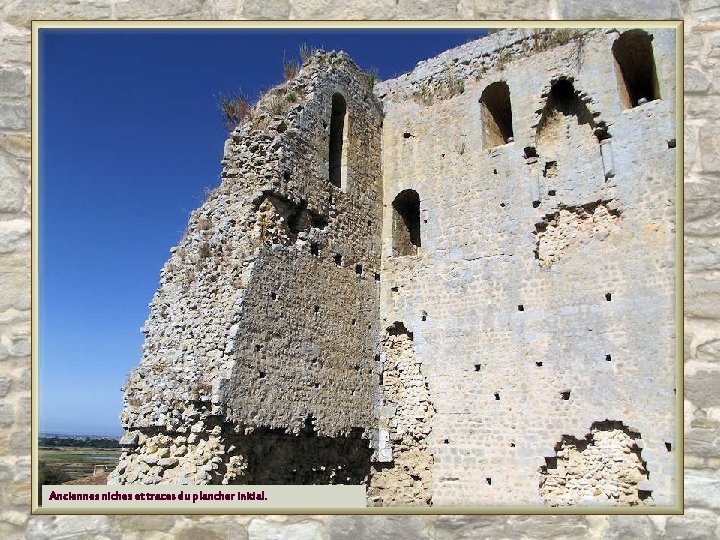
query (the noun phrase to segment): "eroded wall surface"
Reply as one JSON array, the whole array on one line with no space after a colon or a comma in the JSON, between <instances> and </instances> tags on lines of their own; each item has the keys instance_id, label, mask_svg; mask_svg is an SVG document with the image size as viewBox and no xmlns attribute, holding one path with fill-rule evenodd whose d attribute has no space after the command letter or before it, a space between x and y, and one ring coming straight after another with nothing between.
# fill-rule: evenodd
<instances>
[{"instance_id":1,"label":"eroded wall surface","mask_svg":"<svg viewBox=\"0 0 720 540\"><path fill-rule=\"evenodd\" d=\"M433 413L425 451L432 457L429 493L433 505L555 505L581 501L586 504L672 504L674 480L675 340L675 169L676 157L674 32L649 29L661 98L628 109L623 106L612 46L623 30L541 36L529 29L498 33L420 63L413 72L379 86L386 113L383 129L384 224L381 317L386 328L399 320L412 333L415 356L428 387ZM637 435L648 474L633 476L634 499L628 498L620 487L579 492L563 479L547 481L548 467L578 467L579 481L601 483L580 461L562 462L564 436L586 441L597 422L618 422ZM393 254L393 199L409 188L419 195L420 244L414 255ZM488 122L488 112L480 101L486 87L501 81L509 88L512 117L511 131ZM628 447L618 444L606 451L620 460Z\"/></svg>"},{"instance_id":2,"label":"eroded wall surface","mask_svg":"<svg viewBox=\"0 0 720 540\"><path fill-rule=\"evenodd\" d=\"M365 74L343 53L316 53L295 77L264 96L246 123L233 131L225 146L221 184L191 216L187 232L162 270L160 287L151 304L142 361L129 377L122 420L126 433L121 442L127 447L109 481L123 483L362 483L368 475L379 392L379 377L376 367L381 335L377 328L380 267L381 190L379 165L381 109ZM333 99L338 94L345 100L341 140L335 141L343 171L339 187L328 181Z\"/></svg>"}]
</instances>

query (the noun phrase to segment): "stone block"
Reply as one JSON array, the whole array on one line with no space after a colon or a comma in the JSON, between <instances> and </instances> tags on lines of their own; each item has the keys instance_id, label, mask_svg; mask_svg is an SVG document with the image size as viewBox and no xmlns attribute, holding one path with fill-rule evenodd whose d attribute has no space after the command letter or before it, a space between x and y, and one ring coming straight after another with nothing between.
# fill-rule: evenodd
<instances>
[{"instance_id":1,"label":"stone block","mask_svg":"<svg viewBox=\"0 0 720 540\"><path fill-rule=\"evenodd\" d=\"M108 531L111 527L111 518L107 516L89 516L67 515L65 516L33 516L29 522L26 531L26 538L29 540L50 540L60 538L71 538L86 534L93 534L97 535Z\"/></svg>"},{"instance_id":2,"label":"stone block","mask_svg":"<svg viewBox=\"0 0 720 540\"><path fill-rule=\"evenodd\" d=\"M646 516L612 515L607 517L607 528L602 540L624 540L628 538L639 539L655 539L656 533L652 521Z\"/></svg>"},{"instance_id":3,"label":"stone block","mask_svg":"<svg viewBox=\"0 0 720 540\"><path fill-rule=\"evenodd\" d=\"M289 19L344 19L347 15L348 4L339 4L330 0L292 0ZM360 19L384 19L395 12L396 5L394 0L370 0L366 2L355 2L354 5L355 16Z\"/></svg>"},{"instance_id":4,"label":"stone block","mask_svg":"<svg viewBox=\"0 0 720 540\"><path fill-rule=\"evenodd\" d=\"M118 0L114 5L114 16L119 19L153 19L176 18L180 19L187 18L198 18L203 12L204 0L180 0L176 1L168 0L158 0L151 3L144 2L140 0Z\"/></svg>"},{"instance_id":5,"label":"stone block","mask_svg":"<svg viewBox=\"0 0 720 540\"><path fill-rule=\"evenodd\" d=\"M111 0L87 0L80 2L69 0L17 0L12 2L6 2L0 9L0 19L16 26L30 28L31 20L94 19L108 19L111 15Z\"/></svg>"},{"instance_id":6,"label":"stone block","mask_svg":"<svg viewBox=\"0 0 720 540\"><path fill-rule=\"evenodd\" d=\"M30 106L29 101L25 100L18 102L12 102L4 101L0 102L0 129L19 130L29 131L30 127Z\"/></svg>"},{"instance_id":7,"label":"stone block","mask_svg":"<svg viewBox=\"0 0 720 540\"><path fill-rule=\"evenodd\" d=\"M700 131L700 137L699 141L700 151L700 160L703 172L720 172L720 127L708 126Z\"/></svg>"},{"instance_id":8,"label":"stone block","mask_svg":"<svg viewBox=\"0 0 720 540\"><path fill-rule=\"evenodd\" d=\"M381 538L386 537L401 540L425 540L431 537L421 518L414 516L332 516L327 523L328 536L330 540L352 540L358 538Z\"/></svg>"},{"instance_id":9,"label":"stone block","mask_svg":"<svg viewBox=\"0 0 720 540\"><path fill-rule=\"evenodd\" d=\"M322 540L324 537L324 525L318 521L308 521L296 523L290 523L269 521L264 519L256 518L251 521L248 527L248 540L274 540L278 538L292 538L298 540Z\"/></svg>"},{"instance_id":10,"label":"stone block","mask_svg":"<svg viewBox=\"0 0 720 540\"><path fill-rule=\"evenodd\" d=\"M636 1L628 0L613 1L609 0L600 0L590 4L577 0L558 0L558 6L560 18L571 19L594 19L598 20L625 19L666 19L679 18L682 13L679 0L660 3L651 0L640 0Z\"/></svg>"},{"instance_id":11,"label":"stone block","mask_svg":"<svg viewBox=\"0 0 720 540\"><path fill-rule=\"evenodd\" d=\"M290 0L271 0L268 2L264 2L257 0L246 0L242 5L242 16L249 19L273 19L277 20L289 18L291 7Z\"/></svg>"},{"instance_id":12,"label":"stone block","mask_svg":"<svg viewBox=\"0 0 720 540\"><path fill-rule=\"evenodd\" d=\"M439 516L435 522L435 540L470 540L480 538L503 538L512 537L512 530L508 528L506 516Z\"/></svg>"},{"instance_id":13,"label":"stone block","mask_svg":"<svg viewBox=\"0 0 720 540\"><path fill-rule=\"evenodd\" d=\"M686 506L712 509L716 511L720 508L720 472L716 471L700 470L694 470L686 468L684 481L685 501Z\"/></svg>"},{"instance_id":14,"label":"stone block","mask_svg":"<svg viewBox=\"0 0 720 540\"><path fill-rule=\"evenodd\" d=\"M719 522L717 514L709 510L688 508L685 512L685 516L672 516L668 517L665 527L664 538L671 539L696 540L703 540L717 536Z\"/></svg>"},{"instance_id":15,"label":"stone block","mask_svg":"<svg viewBox=\"0 0 720 540\"><path fill-rule=\"evenodd\" d=\"M712 370L699 369L690 374L686 375L685 382L685 397L689 400L696 406L703 409L713 406L720 406L720 368Z\"/></svg>"},{"instance_id":16,"label":"stone block","mask_svg":"<svg viewBox=\"0 0 720 540\"><path fill-rule=\"evenodd\" d=\"M15 67L0 67L0 96L13 98L29 96L29 73L25 68Z\"/></svg>"}]
</instances>

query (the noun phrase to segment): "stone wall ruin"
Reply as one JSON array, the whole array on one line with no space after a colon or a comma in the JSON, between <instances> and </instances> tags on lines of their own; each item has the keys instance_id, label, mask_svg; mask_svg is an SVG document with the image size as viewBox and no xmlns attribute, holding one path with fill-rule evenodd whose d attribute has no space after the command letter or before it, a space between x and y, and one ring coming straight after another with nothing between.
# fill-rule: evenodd
<instances>
[{"instance_id":1,"label":"stone wall ruin","mask_svg":"<svg viewBox=\"0 0 720 540\"><path fill-rule=\"evenodd\" d=\"M146 326L143 359L125 384L124 453L112 483L350 483L367 485L369 506L626 505L673 504L674 454L675 150L667 141L675 140L675 36L671 30L592 29L579 32L504 30L423 61L411 72L370 88L367 78L344 53L316 53L291 80L270 91L255 107L252 119L232 132L225 147L221 185L191 217L187 232L165 266ZM628 73L628 61L638 55L641 72Z\"/></svg>"}]
</instances>

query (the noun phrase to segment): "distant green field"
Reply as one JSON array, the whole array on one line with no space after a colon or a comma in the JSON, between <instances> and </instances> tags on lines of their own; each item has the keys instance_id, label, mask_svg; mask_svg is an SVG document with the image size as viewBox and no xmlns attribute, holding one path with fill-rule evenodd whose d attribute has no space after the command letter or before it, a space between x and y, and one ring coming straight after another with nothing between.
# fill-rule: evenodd
<instances>
[{"instance_id":1,"label":"distant green field","mask_svg":"<svg viewBox=\"0 0 720 540\"><path fill-rule=\"evenodd\" d=\"M40 447L38 461L49 467L63 472L72 480L86 476L92 475L96 465L104 466L108 472L116 467L122 450L118 448L91 448L69 447Z\"/></svg>"}]
</instances>

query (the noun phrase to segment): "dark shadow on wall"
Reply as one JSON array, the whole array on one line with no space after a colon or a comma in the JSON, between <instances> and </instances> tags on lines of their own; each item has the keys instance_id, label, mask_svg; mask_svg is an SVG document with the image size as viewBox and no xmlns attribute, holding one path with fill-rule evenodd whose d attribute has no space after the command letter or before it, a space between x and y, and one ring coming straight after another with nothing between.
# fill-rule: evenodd
<instances>
[{"instance_id":1,"label":"dark shadow on wall","mask_svg":"<svg viewBox=\"0 0 720 540\"><path fill-rule=\"evenodd\" d=\"M420 201L418 193L413 190L409 189L403 191L396 196L392 204L393 210L393 256L417 255L417 248L421 246L420 229Z\"/></svg>"},{"instance_id":2,"label":"dark shadow on wall","mask_svg":"<svg viewBox=\"0 0 720 540\"><path fill-rule=\"evenodd\" d=\"M616 69L618 76L618 84L622 103L625 108L632 108L645 102L660 99L659 86L651 41L653 37L645 31L637 29L624 32L612 45L612 51L616 64Z\"/></svg>"},{"instance_id":3,"label":"dark shadow on wall","mask_svg":"<svg viewBox=\"0 0 720 540\"><path fill-rule=\"evenodd\" d=\"M239 455L244 462L244 472L228 483L235 484L280 485L318 485L339 484L360 485L366 483L369 474L371 451L368 446L368 440L361 438L363 430L358 428L353 429L349 435L336 437L317 436L312 427L312 419L308 418L305 428L297 435L288 434L281 428L274 429L266 428L257 429L248 435L228 435L225 439L229 449L226 459ZM224 471L218 469L220 479L224 475Z\"/></svg>"}]
</instances>

